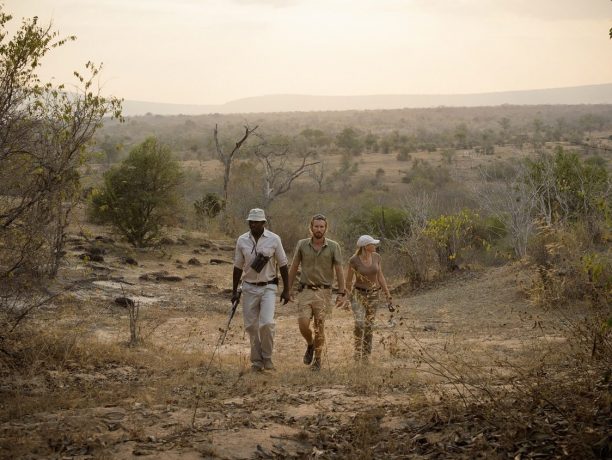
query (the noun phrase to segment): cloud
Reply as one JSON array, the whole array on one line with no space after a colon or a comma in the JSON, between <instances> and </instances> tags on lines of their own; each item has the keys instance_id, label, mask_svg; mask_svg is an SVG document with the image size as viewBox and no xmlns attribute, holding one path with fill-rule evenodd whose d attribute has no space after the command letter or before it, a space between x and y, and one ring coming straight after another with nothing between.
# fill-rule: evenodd
<instances>
[{"instance_id":1,"label":"cloud","mask_svg":"<svg viewBox=\"0 0 612 460\"><path fill-rule=\"evenodd\" d=\"M236 3L246 5L253 5L257 6L258 5L266 7L283 8L289 7L298 4L301 0L234 0Z\"/></svg>"},{"instance_id":2,"label":"cloud","mask_svg":"<svg viewBox=\"0 0 612 460\"><path fill-rule=\"evenodd\" d=\"M612 4L607 0L466 0L381 0L379 4L392 9L406 11L416 10L425 11L435 15L450 16L489 17L493 16L498 17L507 15L515 17L535 19L550 22L564 20L604 20L612 18Z\"/></svg>"}]
</instances>

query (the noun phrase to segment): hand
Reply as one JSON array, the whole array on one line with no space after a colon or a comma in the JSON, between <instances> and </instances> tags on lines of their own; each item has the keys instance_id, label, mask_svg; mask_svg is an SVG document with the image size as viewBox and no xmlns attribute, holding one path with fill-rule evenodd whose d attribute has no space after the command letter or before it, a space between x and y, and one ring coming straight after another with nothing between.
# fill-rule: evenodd
<instances>
[{"instance_id":1,"label":"hand","mask_svg":"<svg viewBox=\"0 0 612 460\"><path fill-rule=\"evenodd\" d=\"M341 306L345 303L346 299L346 293L341 293L343 294L338 293L336 297L336 303L335 301L336 307L340 307Z\"/></svg>"},{"instance_id":2,"label":"hand","mask_svg":"<svg viewBox=\"0 0 612 460\"><path fill-rule=\"evenodd\" d=\"M238 301L239 301L240 297L240 293L236 291L232 291L232 293L231 302L234 303Z\"/></svg>"},{"instance_id":3,"label":"hand","mask_svg":"<svg viewBox=\"0 0 612 460\"><path fill-rule=\"evenodd\" d=\"M288 289L283 289L282 294L281 292L280 299L284 302L281 304L285 305L292 300L292 297Z\"/></svg>"}]
</instances>

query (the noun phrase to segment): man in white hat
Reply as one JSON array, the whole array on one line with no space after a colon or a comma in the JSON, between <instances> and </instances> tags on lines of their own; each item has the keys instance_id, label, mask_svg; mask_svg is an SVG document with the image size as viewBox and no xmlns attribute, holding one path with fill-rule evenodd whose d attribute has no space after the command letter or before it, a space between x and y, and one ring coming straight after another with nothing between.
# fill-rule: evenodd
<instances>
[{"instance_id":1,"label":"man in white hat","mask_svg":"<svg viewBox=\"0 0 612 460\"><path fill-rule=\"evenodd\" d=\"M288 277L287 257L279 236L265 228L266 220L264 209L255 208L250 210L247 219L250 231L240 236L237 241L235 252L233 274L232 302L238 298L238 288L242 278L242 293L244 322L245 330L249 333L251 349L250 358L253 370L257 371L274 369L272 357L275 328L274 316L275 312L275 298L278 288L278 279L277 270L280 271L283 282L283 290L280 296L285 305L290 299Z\"/></svg>"}]
</instances>

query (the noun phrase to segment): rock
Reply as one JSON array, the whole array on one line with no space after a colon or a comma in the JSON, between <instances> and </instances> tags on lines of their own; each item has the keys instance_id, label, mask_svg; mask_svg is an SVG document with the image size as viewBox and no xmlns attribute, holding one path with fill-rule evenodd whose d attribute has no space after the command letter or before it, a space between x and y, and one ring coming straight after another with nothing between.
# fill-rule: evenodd
<instances>
[{"instance_id":1,"label":"rock","mask_svg":"<svg viewBox=\"0 0 612 460\"><path fill-rule=\"evenodd\" d=\"M91 246L85 251L89 254L94 255L105 255L107 251L105 250L107 249L95 246Z\"/></svg>"},{"instance_id":2,"label":"rock","mask_svg":"<svg viewBox=\"0 0 612 460\"><path fill-rule=\"evenodd\" d=\"M189 259L187 263L190 265L199 266L201 266L202 265L200 261L196 258L195 257L190 259Z\"/></svg>"},{"instance_id":3,"label":"rock","mask_svg":"<svg viewBox=\"0 0 612 460\"><path fill-rule=\"evenodd\" d=\"M160 245L161 244L166 245L174 245L175 243L175 241L168 237L164 237L159 240Z\"/></svg>"},{"instance_id":4,"label":"rock","mask_svg":"<svg viewBox=\"0 0 612 460\"><path fill-rule=\"evenodd\" d=\"M125 264L137 266L138 264L138 263L134 258L130 257L124 257L123 259L122 257L122 262Z\"/></svg>"},{"instance_id":5,"label":"rock","mask_svg":"<svg viewBox=\"0 0 612 460\"><path fill-rule=\"evenodd\" d=\"M145 281L160 281L177 282L182 281L182 277L176 275L172 275L165 271L161 271L159 272L143 274L138 278Z\"/></svg>"},{"instance_id":6,"label":"rock","mask_svg":"<svg viewBox=\"0 0 612 460\"><path fill-rule=\"evenodd\" d=\"M234 251L235 249L235 247L234 246L226 245L221 245L217 248L223 251Z\"/></svg>"},{"instance_id":7,"label":"rock","mask_svg":"<svg viewBox=\"0 0 612 460\"><path fill-rule=\"evenodd\" d=\"M104 262L104 259L102 255L97 254L93 254L88 252L89 253L83 253L78 256L81 260L89 261L94 262Z\"/></svg>"},{"instance_id":8,"label":"rock","mask_svg":"<svg viewBox=\"0 0 612 460\"><path fill-rule=\"evenodd\" d=\"M192 252L195 254L201 254L201 251L198 249L194 249Z\"/></svg>"},{"instance_id":9,"label":"rock","mask_svg":"<svg viewBox=\"0 0 612 460\"><path fill-rule=\"evenodd\" d=\"M163 276L159 276L158 279L159 281L178 282L182 281L182 277L181 277L177 275L161 275Z\"/></svg>"},{"instance_id":10,"label":"rock","mask_svg":"<svg viewBox=\"0 0 612 460\"><path fill-rule=\"evenodd\" d=\"M221 259L214 258L209 260L211 265L224 264L232 264L233 262Z\"/></svg>"},{"instance_id":11,"label":"rock","mask_svg":"<svg viewBox=\"0 0 612 460\"><path fill-rule=\"evenodd\" d=\"M107 243L114 243L114 241L112 238L103 236L97 236L96 235L95 240L100 241Z\"/></svg>"},{"instance_id":12,"label":"rock","mask_svg":"<svg viewBox=\"0 0 612 460\"><path fill-rule=\"evenodd\" d=\"M123 307L131 307L135 306L135 303L133 299L126 297L117 297L119 298L115 298L114 302L118 305L119 305Z\"/></svg>"}]
</instances>

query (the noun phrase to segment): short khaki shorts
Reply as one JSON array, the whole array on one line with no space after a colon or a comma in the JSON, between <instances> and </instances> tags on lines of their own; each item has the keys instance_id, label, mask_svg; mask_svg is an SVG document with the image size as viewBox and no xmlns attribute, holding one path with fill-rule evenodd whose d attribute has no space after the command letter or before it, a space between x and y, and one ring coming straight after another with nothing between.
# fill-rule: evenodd
<instances>
[{"instance_id":1,"label":"short khaki shorts","mask_svg":"<svg viewBox=\"0 0 612 460\"><path fill-rule=\"evenodd\" d=\"M332 314L333 308L332 296L331 289L320 289L314 290L306 288L299 292L296 298L298 305L298 314L299 318L316 318L320 317L324 319Z\"/></svg>"}]
</instances>

